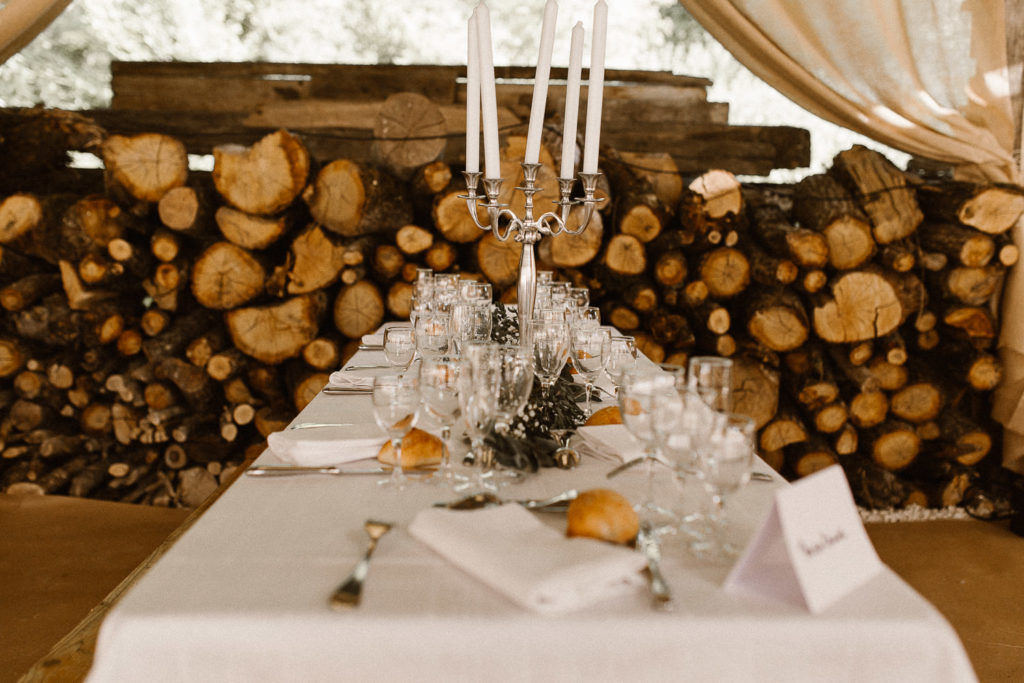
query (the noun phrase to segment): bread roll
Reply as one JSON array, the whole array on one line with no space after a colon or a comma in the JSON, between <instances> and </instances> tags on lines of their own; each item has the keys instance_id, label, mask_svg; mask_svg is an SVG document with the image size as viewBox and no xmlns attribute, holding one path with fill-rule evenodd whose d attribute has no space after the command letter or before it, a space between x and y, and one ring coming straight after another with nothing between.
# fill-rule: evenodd
<instances>
[{"instance_id":1,"label":"bread roll","mask_svg":"<svg viewBox=\"0 0 1024 683\"><path fill-rule=\"evenodd\" d=\"M412 428L402 440L401 452L403 469L421 467L440 464L443 454L443 443L438 437L417 428ZM382 446L376 458L381 462L392 466L395 462L395 452L391 441L389 440Z\"/></svg>"},{"instance_id":2,"label":"bread roll","mask_svg":"<svg viewBox=\"0 0 1024 683\"><path fill-rule=\"evenodd\" d=\"M592 489L581 493L577 498L570 503L567 514L567 535L589 537L614 543L626 544L634 539L638 531L639 523L637 514L628 500L617 492L607 489Z\"/></svg>"},{"instance_id":3,"label":"bread roll","mask_svg":"<svg viewBox=\"0 0 1024 683\"><path fill-rule=\"evenodd\" d=\"M618 406L608 406L596 411L588 418L584 424L586 426L593 426L615 424L622 424L622 417Z\"/></svg>"}]
</instances>

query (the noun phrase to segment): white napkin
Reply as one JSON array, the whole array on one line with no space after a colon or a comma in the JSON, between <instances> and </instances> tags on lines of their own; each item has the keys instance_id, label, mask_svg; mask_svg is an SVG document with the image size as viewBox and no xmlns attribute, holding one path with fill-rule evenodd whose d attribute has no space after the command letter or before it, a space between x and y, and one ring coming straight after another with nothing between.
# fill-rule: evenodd
<instances>
[{"instance_id":1,"label":"white napkin","mask_svg":"<svg viewBox=\"0 0 1024 683\"><path fill-rule=\"evenodd\" d=\"M577 434L583 447L583 453L602 459L623 462L644 455L643 446L629 432L625 426L620 424L610 424L608 425L582 426L577 429Z\"/></svg>"},{"instance_id":2,"label":"white napkin","mask_svg":"<svg viewBox=\"0 0 1024 683\"><path fill-rule=\"evenodd\" d=\"M568 538L537 520L534 515L518 505L510 504L474 511L459 511L431 508L419 511L409 528L410 534L460 568L519 604L540 613L557 614L585 607L601 600L623 594L643 585L641 570L647 565L641 554L623 546L616 546L589 538Z\"/></svg>"},{"instance_id":3,"label":"white napkin","mask_svg":"<svg viewBox=\"0 0 1024 683\"><path fill-rule=\"evenodd\" d=\"M362 344L370 346L383 346L383 340L384 336L381 332L381 334L367 334L362 336L361 341Z\"/></svg>"},{"instance_id":4,"label":"white napkin","mask_svg":"<svg viewBox=\"0 0 1024 683\"><path fill-rule=\"evenodd\" d=\"M339 427L315 427L296 429L287 429L269 434L267 440L270 450L285 463L304 466L325 467L353 461L374 458L387 439L375 423L365 423Z\"/></svg>"},{"instance_id":5,"label":"white napkin","mask_svg":"<svg viewBox=\"0 0 1024 683\"><path fill-rule=\"evenodd\" d=\"M372 389L374 377L378 375L394 374L396 371L390 368L370 368L346 371L342 369L331 373L328 380L328 386L332 387L347 388Z\"/></svg>"}]
</instances>

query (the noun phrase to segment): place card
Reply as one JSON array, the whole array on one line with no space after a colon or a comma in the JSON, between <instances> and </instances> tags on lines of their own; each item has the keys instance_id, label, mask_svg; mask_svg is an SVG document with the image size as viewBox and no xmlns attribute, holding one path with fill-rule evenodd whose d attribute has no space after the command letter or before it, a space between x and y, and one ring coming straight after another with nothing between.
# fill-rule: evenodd
<instances>
[{"instance_id":1,"label":"place card","mask_svg":"<svg viewBox=\"0 0 1024 683\"><path fill-rule=\"evenodd\" d=\"M769 515L725 581L724 587L727 591L753 593L804 606L812 613L818 613L877 574L884 566L872 545L863 526L842 467L834 465L778 490Z\"/></svg>"}]
</instances>

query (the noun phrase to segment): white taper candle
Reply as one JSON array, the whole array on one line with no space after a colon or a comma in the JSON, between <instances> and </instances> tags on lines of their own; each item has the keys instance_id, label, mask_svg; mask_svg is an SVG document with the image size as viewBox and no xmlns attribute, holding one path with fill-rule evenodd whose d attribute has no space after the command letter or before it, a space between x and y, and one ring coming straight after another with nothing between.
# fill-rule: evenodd
<instances>
[{"instance_id":1,"label":"white taper candle","mask_svg":"<svg viewBox=\"0 0 1024 683\"><path fill-rule=\"evenodd\" d=\"M480 60L481 97L483 120L485 167L485 178L501 178L499 154L497 111L489 10L483 1L476 7Z\"/></svg>"},{"instance_id":2,"label":"white taper candle","mask_svg":"<svg viewBox=\"0 0 1024 683\"><path fill-rule=\"evenodd\" d=\"M466 134L465 171L470 172L479 172L480 118L481 101L480 88L479 41L476 13L475 9L468 22L467 74L466 97Z\"/></svg>"},{"instance_id":3,"label":"white taper candle","mask_svg":"<svg viewBox=\"0 0 1024 683\"><path fill-rule=\"evenodd\" d=\"M560 178L574 178L575 166L576 136L579 103L584 33L582 22L577 22L572 29L569 64L566 89Z\"/></svg>"},{"instance_id":4,"label":"white taper candle","mask_svg":"<svg viewBox=\"0 0 1024 683\"><path fill-rule=\"evenodd\" d=\"M557 2L553 0L547 0L544 11L538 60L536 68L531 108L524 161L528 163L537 163L539 159L540 144L543 127L549 78L558 8Z\"/></svg>"},{"instance_id":5,"label":"white taper candle","mask_svg":"<svg viewBox=\"0 0 1024 683\"><path fill-rule=\"evenodd\" d=\"M582 172L587 173L597 173L603 96L605 49L607 30L607 5L605 0L598 0L594 8L594 21L592 51L589 69L587 114L585 134L586 136Z\"/></svg>"}]
</instances>

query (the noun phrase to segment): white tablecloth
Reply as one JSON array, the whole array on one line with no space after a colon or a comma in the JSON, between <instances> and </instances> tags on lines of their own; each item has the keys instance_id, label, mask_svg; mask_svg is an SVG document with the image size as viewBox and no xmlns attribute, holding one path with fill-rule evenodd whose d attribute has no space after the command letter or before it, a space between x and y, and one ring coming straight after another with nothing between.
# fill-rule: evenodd
<instances>
[{"instance_id":1,"label":"white tablecloth","mask_svg":"<svg viewBox=\"0 0 1024 683\"><path fill-rule=\"evenodd\" d=\"M373 476L270 478L241 477L120 601L104 620L89 681L478 681L773 680L938 682L975 680L969 661L952 628L931 605L888 569L821 614L766 599L735 596L720 589L729 567L701 563L669 540L662 568L676 595L674 612L654 612L643 589L564 616L544 617L524 609L460 571L408 535L406 528L417 510L453 496L423 485L397 495L379 490ZM506 492L514 497L546 496L568 488L611 487L636 499L643 483L637 473L606 480L609 463L587 458L576 470L545 470ZM366 549L363 521L371 517L393 520L399 526L382 539L374 556L360 608L345 613L331 610L326 599ZM760 522L779 483L752 482L729 503L736 535L746 539ZM295 420L299 421L372 421L369 397L319 395ZM380 352L360 352L354 363L380 361ZM545 522L564 530L564 515L545 515ZM698 490L687 487L683 498L695 501ZM258 464L276 462L268 451Z\"/></svg>"}]
</instances>

